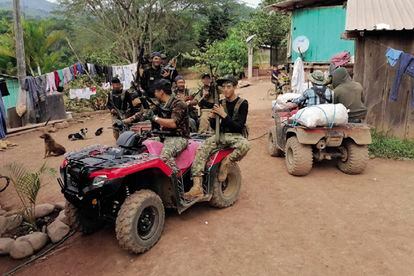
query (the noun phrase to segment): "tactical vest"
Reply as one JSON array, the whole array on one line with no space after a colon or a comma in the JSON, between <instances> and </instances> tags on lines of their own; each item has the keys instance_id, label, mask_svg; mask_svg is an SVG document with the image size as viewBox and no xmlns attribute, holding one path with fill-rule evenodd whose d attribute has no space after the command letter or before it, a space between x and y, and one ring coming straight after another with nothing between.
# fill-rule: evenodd
<instances>
[{"instance_id":1,"label":"tactical vest","mask_svg":"<svg viewBox=\"0 0 414 276\"><path fill-rule=\"evenodd\" d=\"M242 103L247 100L240 97L239 98L235 105L233 113L232 118L233 121L237 120L239 116L239 109ZM249 135L249 129L247 123L247 121L242 130L242 136L247 139ZM226 104L226 100L224 99L221 104L223 107L226 113L228 114L228 112Z\"/></svg>"}]
</instances>

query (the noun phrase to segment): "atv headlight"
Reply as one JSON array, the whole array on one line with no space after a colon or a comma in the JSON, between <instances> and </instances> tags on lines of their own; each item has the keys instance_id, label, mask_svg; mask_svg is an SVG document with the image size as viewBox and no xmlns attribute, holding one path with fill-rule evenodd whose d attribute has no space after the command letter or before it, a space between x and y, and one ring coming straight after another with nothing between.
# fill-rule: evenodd
<instances>
[{"instance_id":1,"label":"atv headlight","mask_svg":"<svg viewBox=\"0 0 414 276\"><path fill-rule=\"evenodd\" d=\"M92 185L95 187L102 187L106 181L107 180L107 176L105 175L99 175L101 176L96 176L93 181Z\"/></svg>"}]
</instances>

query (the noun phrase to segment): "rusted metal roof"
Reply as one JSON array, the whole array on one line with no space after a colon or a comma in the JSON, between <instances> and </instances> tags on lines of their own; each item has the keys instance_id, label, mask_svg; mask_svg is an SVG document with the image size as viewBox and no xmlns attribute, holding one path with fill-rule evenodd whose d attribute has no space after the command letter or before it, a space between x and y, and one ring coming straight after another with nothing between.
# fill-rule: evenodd
<instances>
[{"instance_id":1,"label":"rusted metal roof","mask_svg":"<svg viewBox=\"0 0 414 276\"><path fill-rule=\"evenodd\" d=\"M346 28L345 26L346 31L358 31L391 30L414 30L414 0L348 0L347 7Z\"/></svg>"},{"instance_id":2,"label":"rusted metal roof","mask_svg":"<svg viewBox=\"0 0 414 276\"><path fill-rule=\"evenodd\" d=\"M291 11L297 9L305 8L310 7L324 6L333 5L338 5L342 4L347 1L345 0L289 0L281 2L269 6L269 8L280 11Z\"/></svg>"}]
</instances>

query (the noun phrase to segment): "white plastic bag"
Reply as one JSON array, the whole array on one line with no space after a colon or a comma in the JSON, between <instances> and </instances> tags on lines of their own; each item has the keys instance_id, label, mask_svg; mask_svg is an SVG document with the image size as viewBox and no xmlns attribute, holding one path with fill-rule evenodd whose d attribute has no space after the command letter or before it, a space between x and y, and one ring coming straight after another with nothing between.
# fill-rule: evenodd
<instances>
[{"instance_id":1,"label":"white plastic bag","mask_svg":"<svg viewBox=\"0 0 414 276\"><path fill-rule=\"evenodd\" d=\"M17 113L19 117L21 117L26 113L27 109L27 92L24 90L20 88L19 90L17 102L16 109L16 113Z\"/></svg>"},{"instance_id":2,"label":"white plastic bag","mask_svg":"<svg viewBox=\"0 0 414 276\"><path fill-rule=\"evenodd\" d=\"M287 110L288 108L286 105L288 101L288 100L292 100L297 98L301 96L300 94L294 93L284 93L286 94L279 95L277 99L274 101L272 101L272 108L274 112Z\"/></svg>"},{"instance_id":3,"label":"white plastic bag","mask_svg":"<svg viewBox=\"0 0 414 276\"><path fill-rule=\"evenodd\" d=\"M347 124L348 120L348 111L343 104L323 104L307 107L298 111L291 119L306 127L312 128L319 127L326 127L337 126Z\"/></svg>"}]
</instances>

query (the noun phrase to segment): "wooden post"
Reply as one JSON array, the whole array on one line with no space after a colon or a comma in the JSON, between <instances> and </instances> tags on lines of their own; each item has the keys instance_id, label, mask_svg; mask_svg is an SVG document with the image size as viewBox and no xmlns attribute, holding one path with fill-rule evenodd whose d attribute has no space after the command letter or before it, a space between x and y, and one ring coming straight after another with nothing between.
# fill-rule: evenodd
<instances>
[{"instance_id":1,"label":"wooden post","mask_svg":"<svg viewBox=\"0 0 414 276\"><path fill-rule=\"evenodd\" d=\"M24 44L23 31L21 23L20 0L13 0L13 6L14 26L16 46L16 52L17 68L19 83L20 87L22 87L24 80L26 76L26 70L25 55Z\"/></svg>"}]
</instances>

